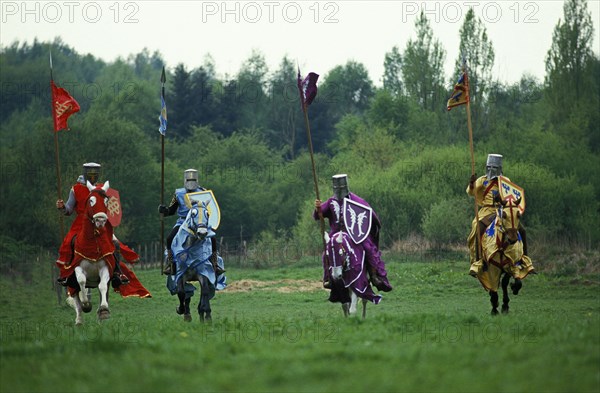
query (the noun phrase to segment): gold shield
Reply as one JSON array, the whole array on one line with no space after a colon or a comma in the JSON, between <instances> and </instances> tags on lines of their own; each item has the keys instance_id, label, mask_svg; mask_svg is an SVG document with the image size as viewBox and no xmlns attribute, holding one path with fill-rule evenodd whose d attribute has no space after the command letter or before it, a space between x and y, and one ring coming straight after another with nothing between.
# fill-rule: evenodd
<instances>
[{"instance_id":1,"label":"gold shield","mask_svg":"<svg viewBox=\"0 0 600 393\"><path fill-rule=\"evenodd\" d=\"M521 197L521 201L519 205L519 209L522 215L524 212L526 207L525 194L523 188L522 188L506 179L505 177L499 176L498 178L499 192L502 199L506 199L510 200L514 202Z\"/></svg>"}]
</instances>

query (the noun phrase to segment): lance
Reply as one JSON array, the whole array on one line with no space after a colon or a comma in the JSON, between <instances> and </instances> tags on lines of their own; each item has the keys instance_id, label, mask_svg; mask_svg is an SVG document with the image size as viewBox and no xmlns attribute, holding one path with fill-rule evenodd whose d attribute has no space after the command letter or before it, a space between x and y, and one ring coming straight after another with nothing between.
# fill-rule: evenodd
<instances>
[{"instance_id":1,"label":"lance","mask_svg":"<svg viewBox=\"0 0 600 393\"><path fill-rule=\"evenodd\" d=\"M469 82L468 73L466 65L466 60L463 56L463 71L465 78L466 90L468 93L466 105L467 121L469 136L470 156L471 160L472 178L475 174L475 166L473 136L471 117L470 102L470 89ZM482 253L481 236L479 224L479 219L477 199L475 194L474 201L474 209L476 221L476 235L477 237L476 242L478 254L479 258L482 258Z\"/></svg>"},{"instance_id":2,"label":"lance","mask_svg":"<svg viewBox=\"0 0 600 393\"><path fill-rule=\"evenodd\" d=\"M57 195L58 199L62 199L61 186L61 180L60 165L59 154L58 133L56 129L57 127L57 120L55 112L55 104L54 89L52 89L53 79L53 68L51 51L49 55L50 67L51 91L51 107L54 126L54 135L55 157L56 170L57 184ZM62 215L60 215L60 237L62 241L64 234L64 219Z\"/></svg>"},{"instance_id":3,"label":"lance","mask_svg":"<svg viewBox=\"0 0 600 393\"><path fill-rule=\"evenodd\" d=\"M163 66L161 77L161 117L158 119L161 120L161 126L159 129L161 141L161 177L160 200L160 204L163 205L164 203L164 173L165 151L164 137L166 130L166 125L164 130L161 118L162 119L163 115L166 122L166 107L164 99L165 93L165 84L166 80L165 67ZM164 214L160 213L160 249L162 254L164 248ZM160 257L161 263L161 275L163 274L164 266L164 260L163 256Z\"/></svg>"},{"instance_id":4,"label":"lance","mask_svg":"<svg viewBox=\"0 0 600 393\"><path fill-rule=\"evenodd\" d=\"M58 133L57 128L57 122L53 84L53 65L51 51L49 53L50 73L51 85L50 83L51 97L51 111L54 127L54 134L55 160L57 183L57 199L62 201L62 193L59 153ZM59 305L61 304L62 294L61 288L56 283L56 278L58 278L58 271L54 267L51 273L51 277L53 288L55 288L57 295L57 301ZM59 214L59 232L61 242L64 238L64 218L63 214Z\"/></svg>"},{"instance_id":5,"label":"lance","mask_svg":"<svg viewBox=\"0 0 600 393\"><path fill-rule=\"evenodd\" d=\"M316 79L314 80L315 86L314 95L311 97L305 97L304 86L304 82L302 81L299 66L298 69L298 83L299 95L304 117L311 163L316 199L320 200L318 184L318 179L316 171L312 141L308 115L308 106L312 101L316 95ZM322 242L325 258L327 258L325 253L326 249L326 245L324 237L325 227L323 214L319 208L318 215L320 223L320 235Z\"/></svg>"}]
</instances>

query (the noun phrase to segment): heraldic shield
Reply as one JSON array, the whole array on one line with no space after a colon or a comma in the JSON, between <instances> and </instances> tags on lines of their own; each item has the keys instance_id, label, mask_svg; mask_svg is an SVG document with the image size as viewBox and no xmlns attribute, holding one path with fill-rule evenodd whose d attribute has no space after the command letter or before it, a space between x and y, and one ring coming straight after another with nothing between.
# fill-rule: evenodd
<instances>
[{"instance_id":1,"label":"heraldic shield","mask_svg":"<svg viewBox=\"0 0 600 393\"><path fill-rule=\"evenodd\" d=\"M106 193L109 198L107 207L108 213L108 220L114 228L121 224L122 214L122 209L119 192L113 188L109 188Z\"/></svg>"},{"instance_id":2,"label":"heraldic shield","mask_svg":"<svg viewBox=\"0 0 600 393\"><path fill-rule=\"evenodd\" d=\"M372 210L370 207L351 200L345 197L343 207L343 216L344 222L347 232L353 241L357 244L362 243L369 235L372 223Z\"/></svg>"},{"instance_id":3,"label":"heraldic shield","mask_svg":"<svg viewBox=\"0 0 600 393\"><path fill-rule=\"evenodd\" d=\"M189 193L185 194L185 202L187 206L191 208L193 203L202 204L200 203L205 202L207 206L209 217L209 224L212 229L215 230L217 229L220 223L220 209L212 190L204 190L204 191Z\"/></svg>"},{"instance_id":4,"label":"heraldic shield","mask_svg":"<svg viewBox=\"0 0 600 393\"><path fill-rule=\"evenodd\" d=\"M513 183L509 181L503 176L498 177L499 186L499 190L500 196L503 200L506 199L514 203L517 199L521 198L521 201L519 205L519 209L522 215L524 213L526 206L524 189L520 187Z\"/></svg>"}]
</instances>

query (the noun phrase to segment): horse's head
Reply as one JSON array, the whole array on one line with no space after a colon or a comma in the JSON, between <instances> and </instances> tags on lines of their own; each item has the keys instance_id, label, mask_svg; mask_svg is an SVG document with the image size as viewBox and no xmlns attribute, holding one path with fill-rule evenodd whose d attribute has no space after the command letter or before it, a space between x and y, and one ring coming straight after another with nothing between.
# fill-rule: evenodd
<instances>
[{"instance_id":1,"label":"horse's head","mask_svg":"<svg viewBox=\"0 0 600 393\"><path fill-rule=\"evenodd\" d=\"M108 219L108 204L109 198L106 193L109 188L109 183L107 180L102 187L94 187L88 180L87 186L90 191L86 201L86 205L85 209L86 215L94 224L95 228L99 229L104 227Z\"/></svg>"},{"instance_id":2,"label":"horse's head","mask_svg":"<svg viewBox=\"0 0 600 393\"><path fill-rule=\"evenodd\" d=\"M350 243L345 239L349 236L345 232L341 231L331 235L331 239L326 232L324 235L327 246L327 250L331 272L331 276L334 281L340 280L342 277L343 271L348 269L350 264Z\"/></svg>"},{"instance_id":3,"label":"horse's head","mask_svg":"<svg viewBox=\"0 0 600 393\"><path fill-rule=\"evenodd\" d=\"M206 202L202 202L200 206L198 204L194 203L188 214L187 227L195 237L199 240L204 240L208 236L214 235L214 231L212 229L209 225L209 214Z\"/></svg>"},{"instance_id":4,"label":"horse's head","mask_svg":"<svg viewBox=\"0 0 600 393\"><path fill-rule=\"evenodd\" d=\"M518 231L521 215L519 205L521 202L521 198L519 198L515 201L507 198L503 200L498 197L496 198L497 206L497 225L499 233L501 233L503 237L503 243L514 244L519 240L519 235Z\"/></svg>"}]
</instances>

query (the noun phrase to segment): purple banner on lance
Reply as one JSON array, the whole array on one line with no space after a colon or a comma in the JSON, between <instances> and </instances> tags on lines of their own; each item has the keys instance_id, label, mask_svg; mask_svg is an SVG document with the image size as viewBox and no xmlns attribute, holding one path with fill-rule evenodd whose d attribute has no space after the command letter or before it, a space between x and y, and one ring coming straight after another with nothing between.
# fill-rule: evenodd
<instances>
[{"instance_id":1,"label":"purple banner on lance","mask_svg":"<svg viewBox=\"0 0 600 393\"><path fill-rule=\"evenodd\" d=\"M355 201L345 198L343 206L343 216L346 229L352 240L357 244L362 243L369 235L371 229L373 213L371 208Z\"/></svg>"}]
</instances>

